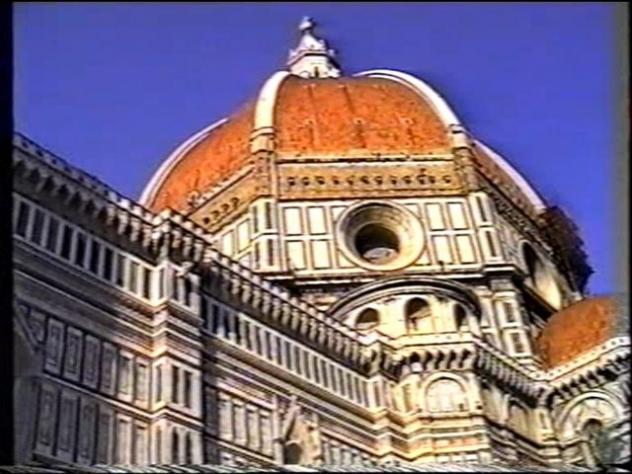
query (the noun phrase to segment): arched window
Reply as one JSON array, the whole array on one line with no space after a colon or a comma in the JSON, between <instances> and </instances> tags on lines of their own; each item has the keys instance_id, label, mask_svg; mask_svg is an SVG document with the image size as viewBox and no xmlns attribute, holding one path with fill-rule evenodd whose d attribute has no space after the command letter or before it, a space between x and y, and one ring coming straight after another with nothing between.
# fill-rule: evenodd
<instances>
[{"instance_id":1,"label":"arched window","mask_svg":"<svg viewBox=\"0 0 632 474\"><path fill-rule=\"evenodd\" d=\"M159 426L156 430L155 435L155 460L159 465L162 461L162 432L160 427Z\"/></svg>"},{"instance_id":2,"label":"arched window","mask_svg":"<svg viewBox=\"0 0 632 474\"><path fill-rule=\"evenodd\" d=\"M414 409L413 392L413 387L411 383L407 383L402 387L403 403L405 412L409 412Z\"/></svg>"},{"instance_id":3,"label":"arched window","mask_svg":"<svg viewBox=\"0 0 632 474\"><path fill-rule=\"evenodd\" d=\"M583 425L582 433L583 431L588 447L589 453L585 453L584 457L587 465L592 467L596 461L602 460L603 455L606 454L605 446L602 438L604 434L604 423L600 420L593 418L589 418Z\"/></svg>"},{"instance_id":4,"label":"arched window","mask_svg":"<svg viewBox=\"0 0 632 474\"><path fill-rule=\"evenodd\" d=\"M488 382L484 380L480 380L481 396L481 400L485 411L488 416L494 419L497 419L498 413L498 408L495 402L493 393L492 388Z\"/></svg>"},{"instance_id":5,"label":"arched window","mask_svg":"<svg viewBox=\"0 0 632 474\"><path fill-rule=\"evenodd\" d=\"M431 382L426 391L426 405L429 412L434 413L443 413L468 410L468 406L465 392L462 387L457 381L451 379L444 378Z\"/></svg>"},{"instance_id":6,"label":"arched window","mask_svg":"<svg viewBox=\"0 0 632 474\"><path fill-rule=\"evenodd\" d=\"M359 315L356 320L356 329L361 330L368 330L373 328L379 324L379 313L375 309L371 308L365 308Z\"/></svg>"},{"instance_id":7,"label":"arched window","mask_svg":"<svg viewBox=\"0 0 632 474\"><path fill-rule=\"evenodd\" d=\"M186 436L185 441L185 463L188 464L193 464L193 448L192 435L189 431Z\"/></svg>"},{"instance_id":8,"label":"arched window","mask_svg":"<svg viewBox=\"0 0 632 474\"><path fill-rule=\"evenodd\" d=\"M171 463L177 464L179 461L179 435L176 428L173 428L172 433L171 459Z\"/></svg>"},{"instance_id":9,"label":"arched window","mask_svg":"<svg viewBox=\"0 0 632 474\"><path fill-rule=\"evenodd\" d=\"M460 330L462 327L465 328L467 327L466 312L464 308L461 304L456 304L454 307L454 316L455 326L457 330Z\"/></svg>"},{"instance_id":10,"label":"arched window","mask_svg":"<svg viewBox=\"0 0 632 474\"><path fill-rule=\"evenodd\" d=\"M420 298L413 298L406 303L405 313L406 315L406 322L408 331L415 332L422 330L425 322L431 317L431 312L429 303L425 300Z\"/></svg>"},{"instance_id":11,"label":"arched window","mask_svg":"<svg viewBox=\"0 0 632 474\"><path fill-rule=\"evenodd\" d=\"M528 415L526 410L515 402L510 402L509 409L509 415L508 424L516 431L523 434L528 434Z\"/></svg>"},{"instance_id":12,"label":"arched window","mask_svg":"<svg viewBox=\"0 0 632 474\"><path fill-rule=\"evenodd\" d=\"M587 435L589 439L594 439L599 436L603 430L604 426L603 421L592 418L585 422L583 429L583 432Z\"/></svg>"}]
</instances>

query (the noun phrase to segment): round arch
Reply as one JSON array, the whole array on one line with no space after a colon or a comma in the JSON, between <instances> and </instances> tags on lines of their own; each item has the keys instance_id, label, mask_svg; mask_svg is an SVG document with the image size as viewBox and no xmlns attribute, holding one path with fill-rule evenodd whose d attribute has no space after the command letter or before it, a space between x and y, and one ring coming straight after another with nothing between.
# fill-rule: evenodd
<instances>
[{"instance_id":1,"label":"round arch","mask_svg":"<svg viewBox=\"0 0 632 474\"><path fill-rule=\"evenodd\" d=\"M433 385L441 381L448 381L453 382L458 385L460 391L459 396L464 406L462 407L458 406L456 410L448 410L451 411L461 411L461 409L468 410L472 405L472 401L465 381L460 377L454 374L447 372L433 373L419 385L418 402L419 406L424 408L424 411L432 412L435 411L430 409L429 402L432 402L432 397L428 396L429 389L432 389ZM454 397L442 398L445 400L449 400ZM440 413L442 410L438 410Z\"/></svg>"}]
</instances>

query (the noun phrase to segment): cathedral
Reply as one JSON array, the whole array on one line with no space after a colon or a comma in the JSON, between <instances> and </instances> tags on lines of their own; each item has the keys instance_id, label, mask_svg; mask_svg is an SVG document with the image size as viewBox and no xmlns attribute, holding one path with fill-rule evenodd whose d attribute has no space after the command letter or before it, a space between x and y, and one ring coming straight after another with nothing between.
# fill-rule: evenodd
<instances>
[{"instance_id":1,"label":"cathedral","mask_svg":"<svg viewBox=\"0 0 632 474\"><path fill-rule=\"evenodd\" d=\"M541 469L564 465L583 471L630 460L630 342L627 311L622 297L585 295L591 270L576 226L560 208L549 202L502 156L470 134L446 100L422 79L398 70L377 69L346 76L329 45L314 30L314 23L306 17L284 69L272 74L240 109L190 136L160 164L138 201L126 197L22 135L13 137L13 218L16 464L123 465L328 466L523 465Z\"/></svg>"}]
</instances>

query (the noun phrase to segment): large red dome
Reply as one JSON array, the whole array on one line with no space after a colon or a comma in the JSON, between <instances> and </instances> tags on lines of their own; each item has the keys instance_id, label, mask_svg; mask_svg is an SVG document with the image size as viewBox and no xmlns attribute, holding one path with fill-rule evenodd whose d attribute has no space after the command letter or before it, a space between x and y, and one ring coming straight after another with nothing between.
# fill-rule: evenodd
<instances>
[{"instance_id":1,"label":"large red dome","mask_svg":"<svg viewBox=\"0 0 632 474\"><path fill-rule=\"evenodd\" d=\"M311 35L311 22L303 31L298 47L290 52L286 70L277 72L269 77L254 100L230 117L204 129L187 140L165 160L144 191L140 201L154 211L171 208L184 212L192 212L214 199L232 184L249 175L250 187L258 190L234 194L211 211L206 205L205 213L217 214L211 221L218 224L221 215L252 200L255 194L266 195L279 187L278 173L270 171L269 163L294 162L299 169L306 160L317 164L319 159L345 166L345 161L362 162L400 160L451 159L453 148L467 146L474 150L474 163L495 182L502 183L520 206L537 214L544 208L543 202L527 182L499 155L470 137L450 107L436 91L421 79L403 72L384 69L373 70L349 76L342 76L332 52L325 43Z\"/></svg>"},{"instance_id":2,"label":"large red dome","mask_svg":"<svg viewBox=\"0 0 632 474\"><path fill-rule=\"evenodd\" d=\"M309 79L288 75L279 87L273 109L275 152L279 157L287 154L311 156L332 155L336 156L388 154L444 154L450 152L450 144L446 127L430 103L412 88L389 79L372 77L352 77L317 79ZM147 205L156 212L168 207L179 209L185 208L192 192L204 193L223 180L227 179L247 162L250 156L249 141L254 129L255 104L251 103L223 123L213 128L201 139L180 154L154 191L153 198Z\"/></svg>"}]
</instances>

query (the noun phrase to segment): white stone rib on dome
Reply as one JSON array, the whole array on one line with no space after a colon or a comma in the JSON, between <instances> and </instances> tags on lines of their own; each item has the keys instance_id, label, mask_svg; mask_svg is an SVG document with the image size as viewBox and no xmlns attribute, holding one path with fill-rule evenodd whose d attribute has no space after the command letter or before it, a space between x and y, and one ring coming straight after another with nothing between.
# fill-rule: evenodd
<instances>
[{"instance_id":1,"label":"white stone rib on dome","mask_svg":"<svg viewBox=\"0 0 632 474\"><path fill-rule=\"evenodd\" d=\"M214 129L225 123L228 119L224 118L199 131L190 137L171 153L168 158L164 160L145 187L138 202L142 205L147 206L155 199L155 194L171 171L183 156L194 146L206 137Z\"/></svg>"},{"instance_id":2,"label":"white stone rib on dome","mask_svg":"<svg viewBox=\"0 0 632 474\"><path fill-rule=\"evenodd\" d=\"M285 79L292 74L287 71L278 71L268 78L260 90L254 113L254 131L262 129L274 127L274 112L277 96L282 83Z\"/></svg>"},{"instance_id":3,"label":"white stone rib on dome","mask_svg":"<svg viewBox=\"0 0 632 474\"><path fill-rule=\"evenodd\" d=\"M389 79L404 85L414 90L427 100L435 110L446 127L457 125L461 125L460 121L452 109L443 97L430 86L420 79L408 73L400 71L388 69L374 69L354 74L357 78L362 76Z\"/></svg>"},{"instance_id":4,"label":"white stone rib on dome","mask_svg":"<svg viewBox=\"0 0 632 474\"><path fill-rule=\"evenodd\" d=\"M516 184L524 193L529 200L531 204L535 207L538 212L542 211L546 209L546 204L535 190L521 174L514 168L499 154L483 143L476 139L474 143L490 156L513 180Z\"/></svg>"}]
</instances>

